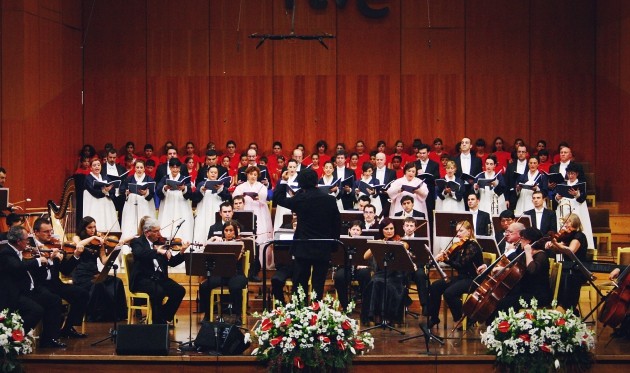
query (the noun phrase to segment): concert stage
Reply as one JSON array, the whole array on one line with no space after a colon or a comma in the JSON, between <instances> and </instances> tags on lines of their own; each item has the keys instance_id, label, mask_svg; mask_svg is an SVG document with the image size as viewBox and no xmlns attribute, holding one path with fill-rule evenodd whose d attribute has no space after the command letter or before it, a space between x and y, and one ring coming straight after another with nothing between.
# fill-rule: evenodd
<instances>
[{"instance_id":1,"label":"concert stage","mask_svg":"<svg viewBox=\"0 0 630 373\"><path fill-rule=\"evenodd\" d=\"M90 344L107 336L112 323L86 323L85 331L90 336L85 339L63 339L68 345L67 349L36 349L33 354L24 357L23 361L26 372L74 372L83 371L92 373L103 372L130 372L143 370L147 372L171 372L175 368L179 373L190 372L266 372L266 366L249 355L251 347L241 356L211 356L207 354L181 353L177 351L178 343L172 342L167 356L118 356L115 352L115 345L109 340L92 348ZM351 371L372 372L382 373L383 369L402 369L406 371L418 369L452 373L454 369L470 372L491 372L494 368L494 356L487 355L484 346L480 344L479 327L469 328L468 332L456 331L442 346L434 342L430 343L430 350L428 354L423 339L416 339L400 343L398 339L420 333L417 320L407 315L405 324L400 327L405 333L404 337L392 331L377 329L372 331L375 341L375 349L364 356L355 358ZM600 324L597 328L596 362L593 366L591 372L623 372L630 364L630 339L613 339L609 344L611 329L607 328L602 331ZM175 341L187 341L189 333L189 318L188 308L181 306L177 316L178 320L177 327L169 332L170 338ZM194 339L200 327L198 315L193 314L192 334ZM450 331L440 327L438 334L443 337L448 335ZM251 327L256 320L250 315L247 326ZM449 318L448 327L454 326L453 321Z\"/></svg>"}]
</instances>

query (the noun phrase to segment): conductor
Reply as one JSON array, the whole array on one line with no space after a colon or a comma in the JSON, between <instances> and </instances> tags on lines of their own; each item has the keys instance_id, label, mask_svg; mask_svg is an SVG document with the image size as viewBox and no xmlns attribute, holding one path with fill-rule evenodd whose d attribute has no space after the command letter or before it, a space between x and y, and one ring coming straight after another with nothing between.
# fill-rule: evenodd
<instances>
[{"instance_id":1,"label":"conductor","mask_svg":"<svg viewBox=\"0 0 630 373\"><path fill-rule=\"evenodd\" d=\"M287 208L297 215L297 227L293 238L297 240L312 239L339 239L341 223L341 217L334 197L329 195L316 187L318 178L316 171L309 169L305 169L299 173L296 179L300 188L292 197L287 197L287 183L282 183L277 186L274 192L274 201L279 205ZM294 280L296 284L292 291L297 293L297 285L301 285L303 289L308 289L308 281L312 271L312 285L318 299L322 299L325 279L328 270L331 252L337 245L333 242L310 241L292 243L291 254L294 258ZM284 172L282 177L286 182L289 173Z\"/></svg>"}]
</instances>

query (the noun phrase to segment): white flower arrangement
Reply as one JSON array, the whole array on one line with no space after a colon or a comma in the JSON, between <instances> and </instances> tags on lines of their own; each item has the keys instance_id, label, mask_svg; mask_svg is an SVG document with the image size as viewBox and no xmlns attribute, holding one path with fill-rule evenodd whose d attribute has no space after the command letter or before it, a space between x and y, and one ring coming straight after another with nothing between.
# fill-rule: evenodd
<instances>
[{"instance_id":1,"label":"white flower arrangement","mask_svg":"<svg viewBox=\"0 0 630 373\"><path fill-rule=\"evenodd\" d=\"M521 305L526 309L516 312L511 308L507 312L499 312L499 316L489 325L485 332L481 332L481 341L496 357L498 365L509 367L512 371L535 372L549 372L551 365L556 369L570 365L578 365L582 367L590 367L592 360L592 355L591 351L595 345L594 332L587 327L585 323L570 310L563 312L556 310L554 302L551 309L538 309L535 298L529 304L521 299Z\"/></svg>"},{"instance_id":2,"label":"white flower arrangement","mask_svg":"<svg viewBox=\"0 0 630 373\"><path fill-rule=\"evenodd\" d=\"M254 314L262 320L252 330L254 340L258 345L252 352L252 356L257 356L259 360L268 361L270 370L280 369L286 367L291 369L300 370L306 367L319 367L344 368L349 366L353 357L358 354L363 354L374 348L374 338L368 333L359 333L358 322L339 310L339 302L328 295L321 301L315 301L306 306L306 296L301 286L297 293L292 295L291 302L282 307L278 301L276 308L261 315ZM355 304L351 303L347 309L349 314ZM315 298L314 291L310 298Z\"/></svg>"},{"instance_id":3,"label":"white flower arrangement","mask_svg":"<svg viewBox=\"0 0 630 373\"><path fill-rule=\"evenodd\" d=\"M16 356L30 353L32 352L33 340L32 330L26 336L23 327L23 321L21 317L17 312L10 314L7 308L0 313L0 356L2 360L0 368L2 372L11 372L19 369L19 363Z\"/></svg>"}]
</instances>

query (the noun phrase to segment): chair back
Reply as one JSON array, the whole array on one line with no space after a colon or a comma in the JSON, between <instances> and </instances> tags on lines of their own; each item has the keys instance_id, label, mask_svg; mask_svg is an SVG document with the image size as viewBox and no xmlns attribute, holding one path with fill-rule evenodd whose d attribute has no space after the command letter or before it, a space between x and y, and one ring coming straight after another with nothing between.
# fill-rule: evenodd
<instances>
[{"instance_id":1,"label":"chair back","mask_svg":"<svg viewBox=\"0 0 630 373\"><path fill-rule=\"evenodd\" d=\"M609 210L605 208L588 208L593 233L611 233L609 214Z\"/></svg>"},{"instance_id":2,"label":"chair back","mask_svg":"<svg viewBox=\"0 0 630 373\"><path fill-rule=\"evenodd\" d=\"M630 265L630 247L626 247L624 248L618 248L617 255L616 263L619 265Z\"/></svg>"},{"instance_id":3,"label":"chair back","mask_svg":"<svg viewBox=\"0 0 630 373\"><path fill-rule=\"evenodd\" d=\"M496 256L498 256L494 253L483 252L482 254L484 263L489 266L491 264L496 260Z\"/></svg>"},{"instance_id":4,"label":"chair back","mask_svg":"<svg viewBox=\"0 0 630 373\"><path fill-rule=\"evenodd\" d=\"M129 253L124 253L123 256L123 262L125 269L126 270L121 272L123 272L126 279L128 285L130 285L130 275L133 267L134 261L133 254Z\"/></svg>"}]
</instances>

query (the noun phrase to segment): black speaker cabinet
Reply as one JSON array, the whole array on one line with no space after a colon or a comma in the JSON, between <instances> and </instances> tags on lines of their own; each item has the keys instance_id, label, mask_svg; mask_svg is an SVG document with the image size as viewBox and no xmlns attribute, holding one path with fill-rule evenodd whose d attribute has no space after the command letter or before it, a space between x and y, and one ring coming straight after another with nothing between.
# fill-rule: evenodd
<instances>
[{"instance_id":1,"label":"black speaker cabinet","mask_svg":"<svg viewBox=\"0 0 630 373\"><path fill-rule=\"evenodd\" d=\"M116 340L116 353L119 355L168 355L169 347L168 324L153 324L151 325L119 325Z\"/></svg>"}]
</instances>

